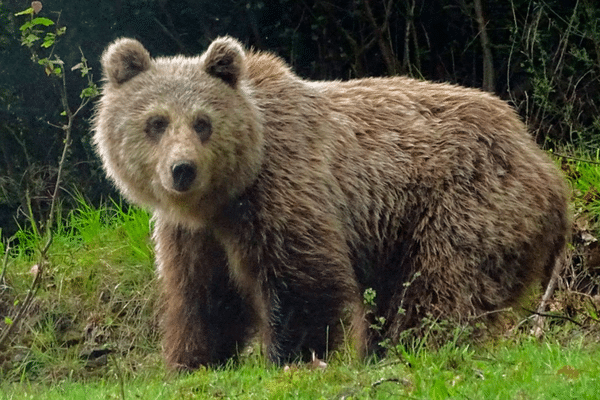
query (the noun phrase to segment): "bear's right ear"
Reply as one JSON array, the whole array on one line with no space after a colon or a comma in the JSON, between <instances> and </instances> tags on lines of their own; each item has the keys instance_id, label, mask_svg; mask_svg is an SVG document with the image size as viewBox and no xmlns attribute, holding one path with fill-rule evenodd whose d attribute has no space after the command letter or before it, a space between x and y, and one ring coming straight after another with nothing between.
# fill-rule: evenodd
<instances>
[{"instance_id":1,"label":"bear's right ear","mask_svg":"<svg viewBox=\"0 0 600 400\"><path fill-rule=\"evenodd\" d=\"M245 73L245 53L241 44L237 40L230 37L220 37L212 42L202 58L204 62L204 70L209 74L222 80L235 89L238 83L243 77Z\"/></svg>"},{"instance_id":2,"label":"bear's right ear","mask_svg":"<svg viewBox=\"0 0 600 400\"><path fill-rule=\"evenodd\" d=\"M127 81L150 68L151 60L149 53L140 42L134 39L126 38L121 38L112 43L103 53L101 62L105 78L112 84L117 86Z\"/></svg>"}]
</instances>

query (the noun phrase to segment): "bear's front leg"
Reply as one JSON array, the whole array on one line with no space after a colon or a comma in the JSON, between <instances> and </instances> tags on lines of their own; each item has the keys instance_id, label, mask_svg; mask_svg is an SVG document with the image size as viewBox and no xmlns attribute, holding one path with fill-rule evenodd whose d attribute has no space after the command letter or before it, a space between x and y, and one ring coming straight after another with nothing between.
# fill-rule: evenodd
<instances>
[{"instance_id":1,"label":"bear's front leg","mask_svg":"<svg viewBox=\"0 0 600 400\"><path fill-rule=\"evenodd\" d=\"M194 369L202 365L220 364L239 353L254 331L254 312L248 302L241 296L232 283L229 277L228 265L223 250L212 236L203 232L191 231L175 226L164 226L157 220L155 235L157 258L162 288L162 311L163 349L167 365L175 369Z\"/></svg>"},{"instance_id":2,"label":"bear's front leg","mask_svg":"<svg viewBox=\"0 0 600 400\"><path fill-rule=\"evenodd\" d=\"M331 232L318 232L318 227L312 227L304 234L298 230L284 234L284 249L274 249L265 251L266 293L267 306L269 310L269 337L266 341L269 359L279 365L298 360L309 361L313 354L319 358L325 358L326 352L335 348L342 339L342 319L347 308L354 306L358 298L357 284L345 249L345 241L326 236L337 236Z\"/></svg>"}]
</instances>

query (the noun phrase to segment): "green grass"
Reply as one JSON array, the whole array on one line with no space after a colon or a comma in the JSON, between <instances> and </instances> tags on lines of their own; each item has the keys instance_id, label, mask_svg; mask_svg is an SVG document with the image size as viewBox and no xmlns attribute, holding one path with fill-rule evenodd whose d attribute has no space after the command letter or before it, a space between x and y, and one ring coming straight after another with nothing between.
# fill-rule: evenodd
<instances>
[{"instance_id":1,"label":"green grass","mask_svg":"<svg viewBox=\"0 0 600 400\"><path fill-rule=\"evenodd\" d=\"M190 374L171 374L166 371L161 358L156 311L156 281L150 235L151 221L147 212L112 202L97 210L79 198L79 207L57 223L45 277L26 316L19 323L6 351L0 352L0 399L367 399L596 399L600 390L600 327L597 310L600 305L590 296L569 295L567 287L554 298L569 300L568 308L555 303L553 312L561 316L568 314L572 321L563 318L549 319L543 339L534 339L529 332L530 323L507 315L507 330L494 339L468 340L459 333L443 334L449 341L440 344L439 335L435 346L397 347L384 360L358 361L347 348L332 354L325 369L313 369L305 365L295 365L286 370L268 365L257 351L245 353L239 362L219 369L202 369ZM3 269L5 281L0 288L0 318L12 317L27 293L32 280L31 267L37 263L42 242L32 229L24 227L18 234ZM584 218L587 232L598 235L600 204L600 165L564 158L560 166L570 178L574 193L574 219ZM100 349L109 349L110 354L91 363L85 355ZM448 329L436 321L431 328L432 333ZM5 241L0 247L1 260L7 247ZM0 320L0 329L6 328Z\"/></svg>"},{"instance_id":2,"label":"green grass","mask_svg":"<svg viewBox=\"0 0 600 400\"><path fill-rule=\"evenodd\" d=\"M8 351L0 355L0 380L44 380L54 382L67 377L84 378L90 375L79 353L105 347L119 353L127 353L132 362L158 350L155 311L156 298L154 265L150 237L150 219L148 213L136 208L125 209L116 203L95 210L80 200L80 206L56 227L44 279L26 316L19 325ZM15 235L18 246L12 249L5 268L5 286L0 288L0 310L6 309L0 317L13 316L25 297L33 279L31 268L39 262L39 251L42 241L31 229L23 229Z\"/></svg>"},{"instance_id":3,"label":"green grass","mask_svg":"<svg viewBox=\"0 0 600 400\"><path fill-rule=\"evenodd\" d=\"M572 158L564 157L560 158L562 170L571 182L574 193L574 202L573 200L574 211L576 215L583 213L589 214L593 222L598 222L598 216L600 216L600 148L594 152L584 151L567 148L564 153L574 154L576 156ZM596 233L599 233L598 227L595 226ZM591 160L591 163L582 160Z\"/></svg>"},{"instance_id":4,"label":"green grass","mask_svg":"<svg viewBox=\"0 0 600 400\"><path fill-rule=\"evenodd\" d=\"M577 340L566 345L547 341L541 343L534 340L514 341L510 340L490 345L486 348L473 348L469 345L445 347L436 351L424 351L410 355L410 361L390 357L378 363L349 363L338 359L331 361L326 370L312 369L305 366L284 370L266 365L254 358L245 361L240 365L216 369L202 369L192 374L178 376L166 374L161 368L138 373L118 371L115 360L107 369L104 377L91 380L77 381L66 379L51 385L36 382L6 383L1 385L3 392L0 399L121 399L121 377L125 398L133 399L214 399L391 399L396 398L437 399L457 398L476 399L596 399L600 390L600 346Z\"/></svg>"}]
</instances>

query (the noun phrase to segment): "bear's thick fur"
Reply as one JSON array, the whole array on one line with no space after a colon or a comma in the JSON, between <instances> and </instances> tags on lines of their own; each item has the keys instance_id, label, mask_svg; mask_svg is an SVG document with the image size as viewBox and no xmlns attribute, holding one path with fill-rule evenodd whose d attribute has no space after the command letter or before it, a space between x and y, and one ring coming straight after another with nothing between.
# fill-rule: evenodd
<instances>
[{"instance_id":1,"label":"bear's thick fur","mask_svg":"<svg viewBox=\"0 0 600 400\"><path fill-rule=\"evenodd\" d=\"M94 142L108 175L130 201L150 208L154 212L156 253L164 301L164 351L168 365L181 369L222 362L235 355L253 335L261 335L270 359L279 364L313 352L319 357L338 343L342 334L341 317L353 309L356 321L365 320L361 295L367 287L376 291L374 316L386 318L381 335L395 341L403 330L417 326L425 315L461 321L512 304L535 279L547 278L564 244L568 228L567 193L563 179L546 155L534 143L514 111L500 99L478 90L399 77L317 82L300 79L275 55L245 51L237 41L228 37L216 39L201 57L152 58L138 41L121 38L109 46L102 58L105 81L95 118ZM366 348L381 337L361 332L368 323L355 326Z\"/></svg>"}]
</instances>

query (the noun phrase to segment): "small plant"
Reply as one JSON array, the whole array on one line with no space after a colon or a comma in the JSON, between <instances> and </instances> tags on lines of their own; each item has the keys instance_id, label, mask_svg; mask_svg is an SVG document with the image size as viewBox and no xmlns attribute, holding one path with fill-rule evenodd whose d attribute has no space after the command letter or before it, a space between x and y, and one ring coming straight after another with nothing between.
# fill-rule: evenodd
<instances>
[{"instance_id":1,"label":"small plant","mask_svg":"<svg viewBox=\"0 0 600 400\"><path fill-rule=\"evenodd\" d=\"M414 273L409 281L403 283L403 287L404 287L401 303L398 309L398 313L403 315L407 312L404 308L404 299L405 299L408 288L415 282L415 280L421 276L421 273L422 272L418 271Z\"/></svg>"},{"instance_id":2,"label":"small plant","mask_svg":"<svg viewBox=\"0 0 600 400\"><path fill-rule=\"evenodd\" d=\"M377 308L376 300L377 292L372 288L366 288L363 294L363 303L366 309L366 314L368 318L370 317L372 322L369 326L369 328L377 332L378 335L383 336L386 323L387 322L385 317L376 314L376 306ZM403 307L404 303L404 298L408 289L421 274L419 272L414 273L409 281L403 283L404 290L400 306L398 308L398 314L403 315L407 312ZM383 337L378 343L378 345L381 349L388 350L392 350L397 353L395 347L390 338ZM412 330L409 330L412 334Z\"/></svg>"},{"instance_id":3,"label":"small plant","mask_svg":"<svg viewBox=\"0 0 600 400\"><path fill-rule=\"evenodd\" d=\"M363 294L363 304L368 307L366 314L368 315L372 315L374 322L370 326L370 328L378 332L382 331L385 325L386 319L382 316L377 316L374 310L376 309L376 304L375 300L377 295L375 290L371 288L367 288Z\"/></svg>"},{"instance_id":4,"label":"small plant","mask_svg":"<svg viewBox=\"0 0 600 400\"><path fill-rule=\"evenodd\" d=\"M59 162L50 204L50 209L44 221L36 221L31 206L31 202L27 194L28 216L38 255L38 260L34 273L34 278L25 298L21 303L14 317L6 316L0 338L0 350L5 348L7 340L30 305L42 281L44 272L49 264L49 251L53 238L54 220L57 213L59 193L61 186L63 172L71 142L72 127L76 117L89 102L94 97L99 93L96 85L93 81L87 61L82 53L81 62L74 66L71 70L80 70L82 78L86 79L87 85L80 93L81 102L75 109L71 108L68 101L66 75L64 69L64 63L55 53L58 38L65 34L67 27L59 27L57 23L51 19L43 17L35 17L42 10L42 3L38 1L33 1L30 8L15 14L15 16L29 16L29 20L23 23L20 28L21 34L21 44L29 49L32 61L44 67L47 77L61 79L59 95L63 109L61 115L66 117L66 122L60 125L50 124L63 131L63 149ZM61 18L59 12L57 21ZM55 28L50 32L51 27Z\"/></svg>"}]
</instances>

